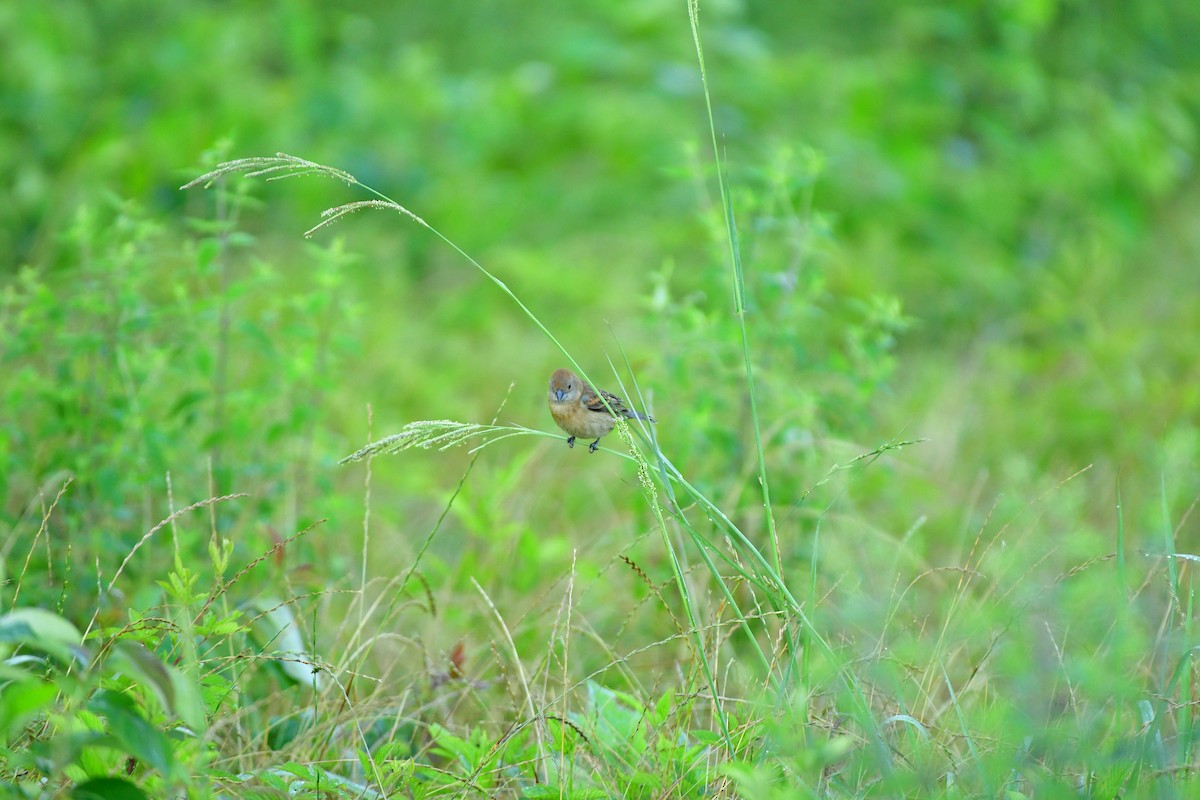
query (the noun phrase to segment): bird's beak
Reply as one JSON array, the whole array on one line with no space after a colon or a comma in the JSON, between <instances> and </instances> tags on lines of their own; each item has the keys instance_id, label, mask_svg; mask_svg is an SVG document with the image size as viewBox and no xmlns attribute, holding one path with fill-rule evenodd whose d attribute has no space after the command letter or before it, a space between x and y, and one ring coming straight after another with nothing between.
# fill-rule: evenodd
<instances>
[{"instance_id":1,"label":"bird's beak","mask_svg":"<svg viewBox=\"0 0 1200 800\"><path fill-rule=\"evenodd\" d=\"M562 402L564 400L566 393L562 388L555 390L555 395L558 402Z\"/></svg>"}]
</instances>

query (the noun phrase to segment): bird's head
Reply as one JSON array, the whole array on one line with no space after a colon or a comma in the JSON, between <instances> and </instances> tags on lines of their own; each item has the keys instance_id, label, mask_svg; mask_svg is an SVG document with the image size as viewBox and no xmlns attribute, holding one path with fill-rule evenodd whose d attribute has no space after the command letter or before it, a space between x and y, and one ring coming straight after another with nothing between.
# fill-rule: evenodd
<instances>
[{"instance_id":1,"label":"bird's head","mask_svg":"<svg viewBox=\"0 0 1200 800\"><path fill-rule=\"evenodd\" d=\"M560 368L553 373L549 382L549 398L551 402L558 403L576 402L580 399L582 391L582 381L570 370Z\"/></svg>"}]
</instances>

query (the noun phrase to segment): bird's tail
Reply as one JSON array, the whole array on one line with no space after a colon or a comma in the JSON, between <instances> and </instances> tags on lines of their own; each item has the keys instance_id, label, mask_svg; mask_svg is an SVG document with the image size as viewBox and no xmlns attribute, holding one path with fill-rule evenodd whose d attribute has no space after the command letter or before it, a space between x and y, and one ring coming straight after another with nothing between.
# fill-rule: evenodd
<instances>
[{"instance_id":1,"label":"bird's tail","mask_svg":"<svg viewBox=\"0 0 1200 800\"><path fill-rule=\"evenodd\" d=\"M653 417L632 410L626 409L625 417L629 419L637 419L654 423L657 421Z\"/></svg>"}]
</instances>

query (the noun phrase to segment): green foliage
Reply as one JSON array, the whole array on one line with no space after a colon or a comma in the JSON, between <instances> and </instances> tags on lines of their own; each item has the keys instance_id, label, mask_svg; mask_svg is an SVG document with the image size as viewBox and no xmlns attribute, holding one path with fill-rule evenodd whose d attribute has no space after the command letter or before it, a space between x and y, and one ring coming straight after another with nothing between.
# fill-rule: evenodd
<instances>
[{"instance_id":1,"label":"green foliage","mask_svg":"<svg viewBox=\"0 0 1200 800\"><path fill-rule=\"evenodd\" d=\"M330 310L340 287L339 273L349 260L337 244L313 251L316 278L309 294L280 295L273 290L282 276L262 263L233 264L235 251L254 242L226 219L181 247L134 202L111 203L81 210L67 235L80 258L76 269L58 274L25 267L0 299L0 329L4 330L3 367L9 377L2 386L4 405L22 412L0 418L0 480L9 497L25 499L21 506L8 505L5 520L30 543L42 540L47 547L29 547L30 569L51 579L24 583L25 597L32 603L84 600L64 582L96 568L87 553L127 553L161 516L172 486L192 494L237 485L255 487L260 509L277 508L263 520L278 525L300 514L296 492L328 483L314 474L305 457L318 433L308 401L321 395L319 371L342 342ZM132 565L141 575L164 571L171 561L161 558ZM37 505L57 491L60 496L37 530ZM287 354L264 326L290 331ZM175 546L197 556L202 550L175 535ZM100 569L111 573L121 562L107 559ZM241 453L236 463L223 456L232 449ZM231 524L222 518L214 539ZM256 455L244 461L249 440Z\"/></svg>"},{"instance_id":2,"label":"green foliage","mask_svg":"<svg viewBox=\"0 0 1200 800\"><path fill-rule=\"evenodd\" d=\"M587 743L587 749L597 758L604 785L626 797L657 797L668 791L684 797L702 794L713 779L707 767L713 751L698 742L686 728L688 707L672 694L665 694L651 707L645 707L637 697L607 689L594 682L588 684L584 706L573 720Z\"/></svg>"},{"instance_id":3,"label":"green foliage","mask_svg":"<svg viewBox=\"0 0 1200 800\"><path fill-rule=\"evenodd\" d=\"M85 644L79 630L61 617L37 608L22 608L0 617L0 640L5 657L0 697L0 731L6 744L0 751L4 765L4 777L17 797L48 797L72 782L72 797L146 797L139 783L159 792L194 785L203 797L203 783L193 784L208 760L208 749L201 738L207 723L196 686L183 673L148 652L141 644L118 637L107 640L101 650Z\"/></svg>"},{"instance_id":4,"label":"green foliage","mask_svg":"<svg viewBox=\"0 0 1200 800\"><path fill-rule=\"evenodd\" d=\"M1172 797L1194 793L1197 737L1194 596L1198 368L1195 311L1200 97L1196 4L1021 2L908 6L715 2L696 5L707 76L700 80L684 2L227 6L15 2L0 11L0 167L12 186L0 220L0 431L2 791L13 797L867 797ZM656 414L651 443L623 430L595 457L565 449L545 417L543 376L566 360ZM205 193L176 187L230 157L281 150L339 166L335 181L254 182L225 177ZM710 91L715 153L702 120Z\"/></svg>"}]
</instances>

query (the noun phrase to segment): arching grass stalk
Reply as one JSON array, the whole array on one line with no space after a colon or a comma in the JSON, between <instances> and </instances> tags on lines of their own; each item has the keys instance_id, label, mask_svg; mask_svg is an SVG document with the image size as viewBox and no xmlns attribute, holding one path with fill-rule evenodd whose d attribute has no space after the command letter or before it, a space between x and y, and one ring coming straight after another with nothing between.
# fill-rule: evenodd
<instances>
[{"instance_id":1,"label":"arching grass stalk","mask_svg":"<svg viewBox=\"0 0 1200 800\"><path fill-rule=\"evenodd\" d=\"M462 249L453 241L416 214L376 189L363 183L346 171L283 153L278 153L274 156L245 158L219 164L216 168L181 186L184 190L198 186L211 186L214 181L228 174L243 174L247 177L266 177L267 181L312 175L330 177L374 195L378 200L357 201L330 208L322 212L322 222L303 233L308 237L348 215L364 209L389 210L406 216L429 231L444 242L492 282L518 306L525 315L561 352L576 372L592 383L586 373L557 338L505 283Z\"/></svg>"}]
</instances>

